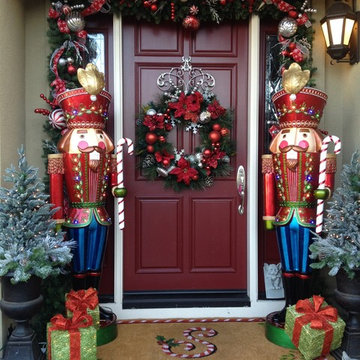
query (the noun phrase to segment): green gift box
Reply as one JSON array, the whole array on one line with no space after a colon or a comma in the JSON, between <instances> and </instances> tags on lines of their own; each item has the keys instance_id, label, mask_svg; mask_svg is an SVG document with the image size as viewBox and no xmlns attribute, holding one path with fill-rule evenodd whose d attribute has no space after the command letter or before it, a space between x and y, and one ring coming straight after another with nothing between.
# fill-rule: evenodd
<instances>
[{"instance_id":1,"label":"green gift box","mask_svg":"<svg viewBox=\"0 0 360 360\"><path fill-rule=\"evenodd\" d=\"M345 323L337 314L337 310L327 304L321 296L314 295L312 299L299 300L297 304L287 308L285 324L285 331L295 345L302 354L306 360L311 360L321 356L325 356L331 351L340 347L345 327Z\"/></svg>"},{"instance_id":2,"label":"green gift box","mask_svg":"<svg viewBox=\"0 0 360 360\"><path fill-rule=\"evenodd\" d=\"M93 325L96 329L100 329L100 317L97 292L94 288L90 288L86 290L80 290L76 291L72 290L65 295L65 306L67 310L67 317L71 318L74 311L80 311L85 312L91 316L93 320Z\"/></svg>"},{"instance_id":3,"label":"green gift box","mask_svg":"<svg viewBox=\"0 0 360 360\"><path fill-rule=\"evenodd\" d=\"M50 323L47 324L47 360L97 360L96 335L96 329L92 326L88 326L93 322L90 316L76 311L72 319L66 319L61 315L57 315L52 318Z\"/></svg>"}]
</instances>

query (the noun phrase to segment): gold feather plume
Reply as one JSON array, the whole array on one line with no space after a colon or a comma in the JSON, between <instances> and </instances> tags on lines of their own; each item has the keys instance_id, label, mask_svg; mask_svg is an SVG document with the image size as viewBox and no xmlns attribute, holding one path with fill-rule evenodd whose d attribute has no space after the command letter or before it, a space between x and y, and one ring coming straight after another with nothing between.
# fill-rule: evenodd
<instances>
[{"instance_id":1,"label":"gold feather plume","mask_svg":"<svg viewBox=\"0 0 360 360\"><path fill-rule=\"evenodd\" d=\"M79 68L77 71L78 80L85 90L91 95L96 95L100 93L103 89L105 84L104 74L97 69L96 65L92 64L93 63L88 63L85 69Z\"/></svg>"},{"instance_id":2,"label":"gold feather plume","mask_svg":"<svg viewBox=\"0 0 360 360\"><path fill-rule=\"evenodd\" d=\"M310 76L310 72L311 71L307 70L302 71L300 65L296 63L292 63L289 68L289 69L284 71L283 76L282 82L284 90L289 94L297 94L301 89L305 87L305 86L309 80Z\"/></svg>"}]
</instances>

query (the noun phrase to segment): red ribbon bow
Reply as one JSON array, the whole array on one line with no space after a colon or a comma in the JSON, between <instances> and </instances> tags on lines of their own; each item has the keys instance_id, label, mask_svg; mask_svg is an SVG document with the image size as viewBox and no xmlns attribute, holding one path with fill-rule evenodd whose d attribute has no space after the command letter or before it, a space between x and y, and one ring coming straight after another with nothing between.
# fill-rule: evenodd
<instances>
[{"instance_id":1,"label":"red ribbon bow","mask_svg":"<svg viewBox=\"0 0 360 360\"><path fill-rule=\"evenodd\" d=\"M65 304L66 308L73 312L77 310L85 312L88 308L94 310L99 303L98 299L97 292L94 288L90 288L86 290L80 290L76 291L72 290L67 294L66 298L66 302Z\"/></svg>"},{"instance_id":2,"label":"red ribbon bow","mask_svg":"<svg viewBox=\"0 0 360 360\"><path fill-rule=\"evenodd\" d=\"M313 297L313 303L308 299L303 300L299 300L296 305L296 311L300 313L304 313L304 315L296 318L293 332L292 341L296 347L298 347L302 328L305 325L309 323L312 329L323 330L325 331L325 337L324 341L321 355L327 355L330 351L331 344L333 337L333 327L329 323L329 321L336 322L338 317L337 311L334 307L328 306L321 307L325 298L315 295Z\"/></svg>"},{"instance_id":3,"label":"red ribbon bow","mask_svg":"<svg viewBox=\"0 0 360 360\"><path fill-rule=\"evenodd\" d=\"M68 331L70 335L70 360L80 360L81 356L81 348L80 343L81 335L78 328L85 328L91 326L93 323L92 317L84 312L79 311L75 311L72 318L66 318L61 314L56 315L52 317L50 321L52 325L48 330L48 359L51 360L51 332L55 330Z\"/></svg>"}]
</instances>

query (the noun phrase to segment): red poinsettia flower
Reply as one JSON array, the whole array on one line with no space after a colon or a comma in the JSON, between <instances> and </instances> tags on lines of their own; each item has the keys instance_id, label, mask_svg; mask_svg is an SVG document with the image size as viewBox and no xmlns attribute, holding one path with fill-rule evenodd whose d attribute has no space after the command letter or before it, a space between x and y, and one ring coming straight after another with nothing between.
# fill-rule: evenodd
<instances>
[{"instance_id":1,"label":"red poinsettia flower","mask_svg":"<svg viewBox=\"0 0 360 360\"><path fill-rule=\"evenodd\" d=\"M179 118L185 115L186 109L186 95L182 92L177 102L169 102L168 107L169 108L175 110L174 116L177 118Z\"/></svg>"},{"instance_id":2,"label":"red poinsettia flower","mask_svg":"<svg viewBox=\"0 0 360 360\"><path fill-rule=\"evenodd\" d=\"M169 153L165 150L161 150L163 151L159 151L155 152L155 158L157 162L161 162L166 166L170 165L170 162L173 158L174 160L174 155Z\"/></svg>"},{"instance_id":3,"label":"red poinsettia flower","mask_svg":"<svg viewBox=\"0 0 360 360\"><path fill-rule=\"evenodd\" d=\"M223 158L226 154L225 152L218 150L214 150L210 156L206 158L205 166L207 166L211 168L217 168L218 164L218 160ZM207 175L210 175L211 171L210 169L206 169Z\"/></svg>"},{"instance_id":4,"label":"red poinsettia flower","mask_svg":"<svg viewBox=\"0 0 360 360\"><path fill-rule=\"evenodd\" d=\"M196 92L187 96L182 92L180 96L178 102L172 103L171 101L168 105L169 108L175 110L174 116L177 118L183 117L185 121L197 122L199 117L200 110L201 104L203 100L203 96L198 92Z\"/></svg>"},{"instance_id":5,"label":"red poinsettia flower","mask_svg":"<svg viewBox=\"0 0 360 360\"><path fill-rule=\"evenodd\" d=\"M154 115L147 115L144 117L143 124L144 125L148 127L150 131L154 131L156 128L160 129L164 129L165 124L165 120L164 115L160 115L156 114Z\"/></svg>"},{"instance_id":6,"label":"red poinsettia flower","mask_svg":"<svg viewBox=\"0 0 360 360\"><path fill-rule=\"evenodd\" d=\"M211 113L211 117L212 119L216 119L222 116L226 113L226 109L221 106L217 100L212 100L214 101L210 104L208 106L207 110Z\"/></svg>"},{"instance_id":7,"label":"red poinsettia flower","mask_svg":"<svg viewBox=\"0 0 360 360\"><path fill-rule=\"evenodd\" d=\"M196 180L198 177L198 171L190 166L190 162L181 157L177 164L178 166L169 173L177 176L177 182L181 182L182 181L187 185L189 185L191 180Z\"/></svg>"},{"instance_id":8,"label":"red poinsettia flower","mask_svg":"<svg viewBox=\"0 0 360 360\"><path fill-rule=\"evenodd\" d=\"M203 100L203 97L201 93L197 91L193 94L188 95L186 98L186 102L187 110L193 112L198 112L200 111L200 107Z\"/></svg>"}]
</instances>

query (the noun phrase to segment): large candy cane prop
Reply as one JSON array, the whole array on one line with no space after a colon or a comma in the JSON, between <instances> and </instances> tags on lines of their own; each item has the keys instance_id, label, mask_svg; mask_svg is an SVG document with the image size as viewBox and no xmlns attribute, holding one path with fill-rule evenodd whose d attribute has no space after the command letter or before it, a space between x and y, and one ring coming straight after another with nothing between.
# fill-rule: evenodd
<instances>
[{"instance_id":1,"label":"large candy cane prop","mask_svg":"<svg viewBox=\"0 0 360 360\"><path fill-rule=\"evenodd\" d=\"M341 142L339 138L335 136L328 136L323 139L321 150L320 158L319 175L319 184L318 189L325 189L326 173L326 159L329 143L332 142L335 144L334 151L335 154L339 154L341 150ZM316 233L321 233L323 224L324 204L324 200L320 198L317 202L316 226Z\"/></svg>"},{"instance_id":2,"label":"large candy cane prop","mask_svg":"<svg viewBox=\"0 0 360 360\"><path fill-rule=\"evenodd\" d=\"M118 141L117 146L116 158L117 164L117 186L120 188L124 188L123 167L123 146L126 142L128 149L128 155L132 155L134 150L134 146L132 140L128 138L122 138ZM124 206L124 197L120 197L118 200L118 217L119 229L121 230L125 227Z\"/></svg>"}]
</instances>

